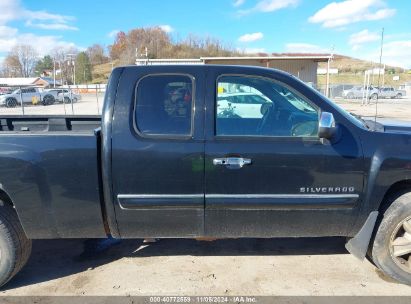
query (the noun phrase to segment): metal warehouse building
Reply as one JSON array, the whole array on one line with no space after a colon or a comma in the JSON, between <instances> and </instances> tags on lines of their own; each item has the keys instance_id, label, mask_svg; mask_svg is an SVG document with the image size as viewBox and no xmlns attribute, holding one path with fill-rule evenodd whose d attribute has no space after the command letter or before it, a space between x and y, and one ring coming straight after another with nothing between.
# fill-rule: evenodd
<instances>
[{"instance_id":1,"label":"metal warehouse building","mask_svg":"<svg viewBox=\"0 0 411 304\"><path fill-rule=\"evenodd\" d=\"M329 62L332 58L332 56L327 54L277 54L279 55L252 57L202 57L199 59L136 59L136 65L147 65L170 64L215 64L238 65L245 65L258 66L279 69L291 73L305 82L317 86L317 70L319 62Z\"/></svg>"}]
</instances>

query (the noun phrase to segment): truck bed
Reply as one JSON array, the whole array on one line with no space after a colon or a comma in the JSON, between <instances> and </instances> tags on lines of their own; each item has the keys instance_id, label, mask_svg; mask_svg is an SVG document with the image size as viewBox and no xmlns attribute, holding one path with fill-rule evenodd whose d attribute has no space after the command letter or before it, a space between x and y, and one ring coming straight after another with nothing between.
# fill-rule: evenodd
<instances>
[{"instance_id":1,"label":"truck bed","mask_svg":"<svg viewBox=\"0 0 411 304\"><path fill-rule=\"evenodd\" d=\"M101 116L96 115L82 116L63 115L47 116L11 115L0 115L0 132L8 132L12 131L17 132L53 132L70 131L79 132L90 131L100 127L101 123Z\"/></svg>"},{"instance_id":2,"label":"truck bed","mask_svg":"<svg viewBox=\"0 0 411 304\"><path fill-rule=\"evenodd\" d=\"M92 237L106 237L104 226L101 205L102 197L100 185L100 133L93 130L100 127L100 116L0 116L0 166L2 174L0 190L9 194L13 201L24 230L29 238L75 238L87 236Z\"/></svg>"}]
</instances>

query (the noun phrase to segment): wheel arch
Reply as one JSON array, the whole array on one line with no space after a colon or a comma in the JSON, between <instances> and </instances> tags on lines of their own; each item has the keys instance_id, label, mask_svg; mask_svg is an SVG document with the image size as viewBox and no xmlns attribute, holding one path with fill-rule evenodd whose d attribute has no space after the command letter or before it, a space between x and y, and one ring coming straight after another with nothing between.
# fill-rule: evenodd
<instances>
[{"instance_id":1,"label":"wheel arch","mask_svg":"<svg viewBox=\"0 0 411 304\"><path fill-rule=\"evenodd\" d=\"M14 204L11 198L8 193L4 190L2 185L0 182L0 200L5 203L9 205L14 208Z\"/></svg>"},{"instance_id":2,"label":"wheel arch","mask_svg":"<svg viewBox=\"0 0 411 304\"><path fill-rule=\"evenodd\" d=\"M379 205L378 210L381 217L384 213L397 198L402 195L408 192L411 192L411 179L405 179L396 182L389 187L385 193Z\"/></svg>"},{"instance_id":3,"label":"wheel arch","mask_svg":"<svg viewBox=\"0 0 411 304\"><path fill-rule=\"evenodd\" d=\"M16 214L20 225L23 225L22 224L19 214L16 209L13 201L11 197L6 191L3 187L3 186L0 182L0 201L5 204L6 204L12 208ZM23 226L22 227L22 228L27 238L27 234Z\"/></svg>"}]
</instances>

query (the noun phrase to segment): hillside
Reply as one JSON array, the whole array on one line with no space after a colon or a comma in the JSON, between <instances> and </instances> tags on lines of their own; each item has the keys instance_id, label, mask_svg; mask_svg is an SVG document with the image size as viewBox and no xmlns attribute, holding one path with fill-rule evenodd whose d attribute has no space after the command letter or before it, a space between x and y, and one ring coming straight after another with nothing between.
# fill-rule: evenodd
<instances>
[{"instance_id":1,"label":"hillside","mask_svg":"<svg viewBox=\"0 0 411 304\"><path fill-rule=\"evenodd\" d=\"M339 69L339 75L330 75L330 83L335 84L361 84L364 80L364 76L363 72L366 70L378 67L377 63L372 62L341 55L335 55L330 67ZM397 86L405 82L411 82L411 74L407 73L403 69L398 67L386 66L386 72L384 76L384 83L387 85ZM93 79L93 83L106 83L113 67L121 65L120 60L115 60L112 62L94 66L92 71ZM318 85L324 85L326 81L326 75L318 75ZM400 76L400 81L393 81L394 74ZM376 74L372 80L372 84L376 84L378 76ZM326 68L327 63L319 63L319 68Z\"/></svg>"},{"instance_id":2,"label":"hillside","mask_svg":"<svg viewBox=\"0 0 411 304\"><path fill-rule=\"evenodd\" d=\"M108 78L113 68L120 65L118 60L114 60L113 62L106 63L98 65L93 66L92 71L92 81L94 84L103 83L107 83Z\"/></svg>"},{"instance_id":3,"label":"hillside","mask_svg":"<svg viewBox=\"0 0 411 304\"><path fill-rule=\"evenodd\" d=\"M330 84L362 84L364 81L364 71L374 68L378 68L378 63L363 60L341 55L334 55L334 58L330 65L331 68L336 68L339 70L339 74L335 75L330 75ZM400 67L386 66L385 75L381 75L380 83L397 87L399 85L411 81L411 74ZM323 86L326 82L326 75L318 75L318 84ZM370 78L371 84L377 85L378 81L378 75L375 75ZM326 68L327 63L320 63L318 68ZM393 76L400 76L400 81L393 81Z\"/></svg>"}]
</instances>

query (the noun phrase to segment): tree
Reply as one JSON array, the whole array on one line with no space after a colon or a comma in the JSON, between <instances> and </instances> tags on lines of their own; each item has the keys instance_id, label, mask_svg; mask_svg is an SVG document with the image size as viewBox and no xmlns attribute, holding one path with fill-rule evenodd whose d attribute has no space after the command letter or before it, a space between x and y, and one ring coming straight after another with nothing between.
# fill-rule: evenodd
<instances>
[{"instance_id":1,"label":"tree","mask_svg":"<svg viewBox=\"0 0 411 304\"><path fill-rule=\"evenodd\" d=\"M14 55L10 54L4 59L3 64L3 69L2 74L6 77L21 77L21 66L18 57Z\"/></svg>"},{"instance_id":2,"label":"tree","mask_svg":"<svg viewBox=\"0 0 411 304\"><path fill-rule=\"evenodd\" d=\"M110 47L110 55L111 59L120 59L122 53L126 50L127 46L127 37L125 33L121 31L117 33L114 43Z\"/></svg>"},{"instance_id":3,"label":"tree","mask_svg":"<svg viewBox=\"0 0 411 304\"><path fill-rule=\"evenodd\" d=\"M76 60L76 82L79 83L87 83L91 81L92 79L91 66L89 57L86 52L81 52L77 55Z\"/></svg>"},{"instance_id":4,"label":"tree","mask_svg":"<svg viewBox=\"0 0 411 304\"><path fill-rule=\"evenodd\" d=\"M19 76L24 77L29 77L33 75L34 70L37 60L37 53L35 49L30 45L23 44L19 44L12 48L11 53L10 51L9 55L15 67L19 69Z\"/></svg>"},{"instance_id":5,"label":"tree","mask_svg":"<svg viewBox=\"0 0 411 304\"><path fill-rule=\"evenodd\" d=\"M90 60L90 62L93 66L95 65L102 64L108 62L108 58L105 53L105 50L103 46L99 44L95 44L89 47L88 47L86 52Z\"/></svg>"},{"instance_id":6,"label":"tree","mask_svg":"<svg viewBox=\"0 0 411 304\"><path fill-rule=\"evenodd\" d=\"M45 71L53 70L54 66L52 57L50 55L46 55L42 59L38 61L35 67L35 73L37 76L41 76Z\"/></svg>"}]
</instances>

